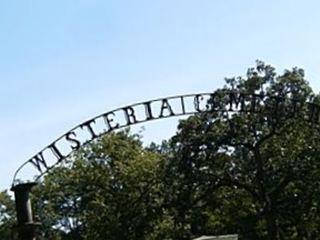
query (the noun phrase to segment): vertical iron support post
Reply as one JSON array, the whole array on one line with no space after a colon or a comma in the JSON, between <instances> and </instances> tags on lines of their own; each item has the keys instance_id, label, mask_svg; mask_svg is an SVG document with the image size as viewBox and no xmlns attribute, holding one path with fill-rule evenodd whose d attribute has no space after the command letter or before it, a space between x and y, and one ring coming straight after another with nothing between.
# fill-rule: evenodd
<instances>
[{"instance_id":1,"label":"vertical iron support post","mask_svg":"<svg viewBox=\"0 0 320 240\"><path fill-rule=\"evenodd\" d=\"M30 193L32 189L38 183L32 182L27 182L29 183L24 183L15 185L10 189L14 192L15 198L16 209L18 225L17 226L18 231L19 239L24 240L35 240L36 238L36 232L37 228L40 224L36 222L34 222L33 217L30 197Z\"/></svg>"}]
</instances>

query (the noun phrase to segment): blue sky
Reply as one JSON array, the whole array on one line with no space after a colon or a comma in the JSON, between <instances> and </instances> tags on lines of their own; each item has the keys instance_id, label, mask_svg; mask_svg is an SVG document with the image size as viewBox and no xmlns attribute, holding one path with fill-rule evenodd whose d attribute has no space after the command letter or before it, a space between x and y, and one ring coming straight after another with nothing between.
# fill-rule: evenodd
<instances>
[{"instance_id":1,"label":"blue sky","mask_svg":"<svg viewBox=\"0 0 320 240\"><path fill-rule=\"evenodd\" d=\"M260 59L275 66L279 72L295 66L304 67L308 80L316 92L320 90L319 76L320 72L320 2L315 0L304 1L284 0L255 1L217 0L163 0L159 1L125 0L88 0L48 1L36 0L30 1L4 1L0 2L0 84L0 190L10 187L12 175L19 165L63 133L84 120L117 107L144 100L177 94L212 91L223 84L223 78L245 74L247 68L254 65L256 59ZM146 141L157 140L169 137L174 131L176 121L154 123L146 125L145 135Z\"/></svg>"}]
</instances>

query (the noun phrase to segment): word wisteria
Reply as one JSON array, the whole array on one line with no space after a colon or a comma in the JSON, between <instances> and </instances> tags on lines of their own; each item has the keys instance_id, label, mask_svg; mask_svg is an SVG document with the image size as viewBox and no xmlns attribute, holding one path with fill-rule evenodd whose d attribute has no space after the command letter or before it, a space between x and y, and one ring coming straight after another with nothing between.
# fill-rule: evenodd
<instances>
[{"instance_id":1,"label":"word wisteria","mask_svg":"<svg viewBox=\"0 0 320 240\"><path fill-rule=\"evenodd\" d=\"M219 91L221 92L182 95L158 99L135 104L120 108L107 112L88 120L72 129L57 139L27 161L16 171L13 183L15 183L18 172L27 165L31 166L37 170L39 177L61 162L76 150L95 139L115 130L127 127L131 125L158 119L208 112L233 112L256 113L267 108L275 113L281 110L286 105L287 110L296 115L302 109L307 109L305 119L313 123L320 123L320 106L311 102L285 98L278 96L270 96L262 94L247 94L231 91Z\"/></svg>"}]
</instances>

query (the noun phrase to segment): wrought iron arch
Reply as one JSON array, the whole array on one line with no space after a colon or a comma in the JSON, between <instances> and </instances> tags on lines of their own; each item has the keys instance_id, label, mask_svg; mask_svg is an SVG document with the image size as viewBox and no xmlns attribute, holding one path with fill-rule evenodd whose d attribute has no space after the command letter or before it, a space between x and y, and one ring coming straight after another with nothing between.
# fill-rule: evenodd
<instances>
[{"instance_id":1,"label":"wrought iron arch","mask_svg":"<svg viewBox=\"0 0 320 240\"><path fill-rule=\"evenodd\" d=\"M272 96L262 93L245 93L227 90L218 90L218 91L206 93L188 94L155 99L137 103L109 111L94 117L76 126L64 134L48 145L21 165L14 174L12 185L12 189L15 193L15 198L17 211L19 235L28 239L34 239L37 223L33 221L29 194L32 188L37 183L29 181L22 182L18 180L18 174L28 165L34 167L38 173L35 178L37 182L43 175L47 173L58 164L62 162L75 151L98 138L113 131L133 125L155 120L207 112L223 112L230 113L234 112L255 113L259 112L259 106L266 106L271 103L269 109L275 109L285 102L290 104L288 110L291 115L302 117L312 124L319 124L320 120L320 106L313 102L312 99L305 101L277 96ZM304 110L302 115L299 115L299 110ZM51 158L51 162L47 161Z\"/></svg>"}]
</instances>

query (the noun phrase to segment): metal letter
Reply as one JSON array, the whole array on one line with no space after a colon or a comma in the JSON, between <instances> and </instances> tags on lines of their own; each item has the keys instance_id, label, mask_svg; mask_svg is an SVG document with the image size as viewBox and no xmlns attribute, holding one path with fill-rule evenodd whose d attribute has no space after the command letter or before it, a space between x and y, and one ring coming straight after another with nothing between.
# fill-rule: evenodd
<instances>
[{"instance_id":1,"label":"metal letter","mask_svg":"<svg viewBox=\"0 0 320 240\"><path fill-rule=\"evenodd\" d=\"M89 131L91 135L91 140L92 140L98 137L98 136L94 131L91 125L93 123L95 123L95 119L91 119L93 120L90 120L82 124L81 127L83 130L83 127L87 127L87 128Z\"/></svg>"},{"instance_id":2,"label":"metal letter","mask_svg":"<svg viewBox=\"0 0 320 240\"><path fill-rule=\"evenodd\" d=\"M199 94L197 94L194 98L194 106L196 111L198 112L202 112L206 111L206 109L202 110L200 108L200 100L203 100L204 99L203 95Z\"/></svg>"},{"instance_id":3,"label":"metal letter","mask_svg":"<svg viewBox=\"0 0 320 240\"><path fill-rule=\"evenodd\" d=\"M31 159L28 161L30 162L37 168L40 173L43 173L43 171L41 167L42 165L47 171L48 167L47 164L43 156L43 152L40 152Z\"/></svg>"},{"instance_id":4,"label":"metal letter","mask_svg":"<svg viewBox=\"0 0 320 240\"><path fill-rule=\"evenodd\" d=\"M115 116L114 112L109 112L105 114L104 113L103 118L105 122L108 127L108 132L114 130L112 129L117 129L119 127L119 123L118 123L114 126L111 125L112 122L114 122L114 119L109 117L112 116L114 117Z\"/></svg>"},{"instance_id":5,"label":"metal letter","mask_svg":"<svg viewBox=\"0 0 320 240\"><path fill-rule=\"evenodd\" d=\"M238 107L240 103L240 107L239 111L242 112L244 111L245 103L245 95L242 93L230 92L229 95L229 111L234 111L233 109L233 105L235 105L235 110L238 110Z\"/></svg>"},{"instance_id":6,"label":"metal letter","mask_svg":"<svg viewBox=\"0 0 320 240\"><path fill-rule=\"evenodd\" d=\"M146 120L150 120L155 118L153 116L152 113L151 105L152 101L148 101L148 102L143 103L145 107Z\"/></svg>"},{"instance_id":7,"label":"metal letter","mask_svg":"<svg viewBox=\"0 0 320 240\"><path fill-rule=\"evenodd\" d=\"M124 114L125 112L125 116L127 123L127 125L129 125L133 124L138 123L138 122L135 115L134 109L130 106L128 107L123 108Z\"/></svg>"},{"instance_id":8,"label":"metal letter","mask_svg":"<svg viewBox=\"0 0 320 240\"><path fill-rule=\"evenodd\" d=\"M184 97L182 95L180 98L181 102L182 114L186 114L185 107Z\"/></svg>"},{"instance_id":9,"label":"metal letter","mask_svg":"<svg viewBox=\"0 0 320 240\"><path fill-rule=\"evenodd\" d=\"M65 156L63 156L59 149L56 147L55 142L53 143L51 145L50 144L48 148L49 148L57 159L58 161L59 162L65 158Z\"/></svg>"},{"instance_id":10,"label":"metal letter","mask_svg":"<svg viewBox=\"0 0 320 240\"><path fill-rule=\"evenodd\" d=\"M72 150L76 150L80 148L81 144L79 140L76 139L71 137L71 136L76 137L77 137L75 133L76 132L70 131L72 132L68 132L65 137L67 141L69 141L71 143L75 144L75 146L70 145L72 146L70 146Z\"/></svg>"},{"instance_id":11,"label":"metal letter","mask_svg":"<svg viewBox=\"0 0 320 240\"><path fill-rule=\"evenodd\" d=\"M161 111L159 117L160 118L164 117L164 111L167 110L169 111L169 116L173 116L175 115L173 111L171 106L170 105L168 101L168 99L164 99L162 100Z\"/></svg>"}]
</instances>

